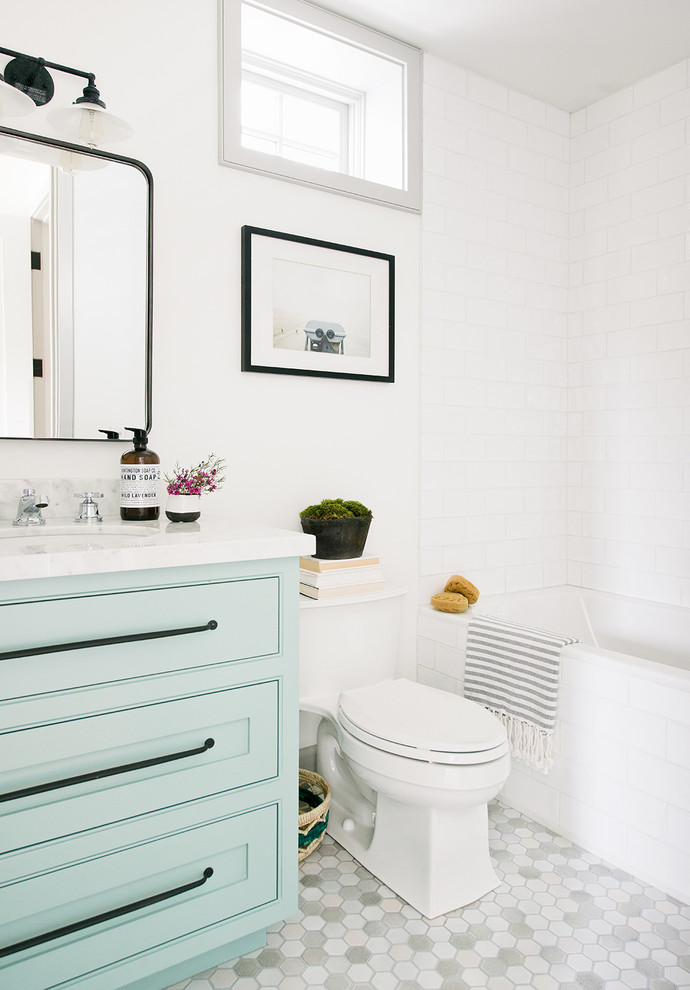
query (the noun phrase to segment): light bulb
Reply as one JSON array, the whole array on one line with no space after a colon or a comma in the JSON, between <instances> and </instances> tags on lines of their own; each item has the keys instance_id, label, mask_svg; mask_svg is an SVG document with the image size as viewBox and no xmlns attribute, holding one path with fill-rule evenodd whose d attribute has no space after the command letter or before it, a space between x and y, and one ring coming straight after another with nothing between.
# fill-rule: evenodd
<instances>
[{"instance_id":1,"label":"light bulb","mask_svg":"<svg viewBox=\"0 0 690 990\"><path fill-rule=\"evenodd\" d=\"M59 156L59 169L63 172L70 175L78 174L81 170L81 157L79 154L65 150L61 150Z\"/></svg>"},{"instance_id":2,"label":"light bulb","mask_svg":"<svg viewBox=\"0 0 690 990\"><path fill-rule=\"evenodd\" d=\"M89 108L87 109L82 109L78 132L80 141L92 148L98 147L103 141L104 134L100 111Z\"/></svg>"}]
</instances>

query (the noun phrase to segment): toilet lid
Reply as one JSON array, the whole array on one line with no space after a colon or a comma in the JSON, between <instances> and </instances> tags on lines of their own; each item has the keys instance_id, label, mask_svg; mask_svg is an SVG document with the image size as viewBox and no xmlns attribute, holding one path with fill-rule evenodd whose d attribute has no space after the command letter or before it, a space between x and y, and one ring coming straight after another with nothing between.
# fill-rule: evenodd
<instances>
[{"instance_id":1,"label":"toilet lid","mask_svg":"<svg viewBox=\"0 0 690 990\"><path fill-rule=\"evenodd\" d=\"M338 704L338 715L341 725L355 737L377 748L418 759L441 763L480 762L496 759L508 750L506 729L500 721L483 707L460 696L404 679L386 681L341 693Z\"/></svg>"}]
</instances>

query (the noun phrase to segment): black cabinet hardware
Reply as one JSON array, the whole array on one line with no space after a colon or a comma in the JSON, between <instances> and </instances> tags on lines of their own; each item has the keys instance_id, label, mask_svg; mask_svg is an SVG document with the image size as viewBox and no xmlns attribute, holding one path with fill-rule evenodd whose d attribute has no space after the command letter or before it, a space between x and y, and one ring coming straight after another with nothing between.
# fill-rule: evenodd
<instances>
[{"instance_id":1,"label":"black cabinet hardware","mask_svg":"<svg viewBox=\"0 0 690 990\"><path fill-rule=\"evenodd\" d=\"M214 872L211 867L207 867L200 879L148 897L91 917L15 943L5 947L0 947L0 957L10 955L45 943L136 911L176 896L181 895L204 885Z\"/></svg>"},{"instance_id":2,"label":"black cabinet hardware","mask_svg":"<svg viewBox=\"0 0 690 990\"><path fill-rule=\"evenodd\" d=\"M5 660L75 650L134 642L179 636L209 631L213 631L218 628L218 621L212 618L205 625L132 634L66 643L53 644L46 646L39 646L18 650L8 651L0 653L0 661Z\"/></svg>"},{"instance_id":3,"label":"black cabinet hardware","mask_svg":"<svg viewBox=\"0 0 690 990\"><path fill-rule=\"evenodd\" d=\"M150 767L191 757L202 754L214 746L216 741L212 738L207 738L202 746L196 748L146 759L113 767L101 769L73 776L26 787L0 794L0 802L4 802L34 795L49 791Z\"/></svg>"}]
</instances>

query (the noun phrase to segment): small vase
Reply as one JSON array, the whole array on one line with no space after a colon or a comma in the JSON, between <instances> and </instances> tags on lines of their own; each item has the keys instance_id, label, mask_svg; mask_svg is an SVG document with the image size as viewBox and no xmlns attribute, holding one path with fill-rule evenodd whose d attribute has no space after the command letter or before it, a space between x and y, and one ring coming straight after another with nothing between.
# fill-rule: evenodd
<instances>
[{"instance_id":1,"label":"small vase","mask_svg":"<svg viewBox=\"0 0 690 990\"><path fill-rule=\"evenodd\" d=\"M200 500L198 496L194 495L174 495L168 494L166 504L165 512L168 519L172 522L178 522L182 523L193 522L199 519L201 513L200 508Z\"/></svg>"}]
</instances>

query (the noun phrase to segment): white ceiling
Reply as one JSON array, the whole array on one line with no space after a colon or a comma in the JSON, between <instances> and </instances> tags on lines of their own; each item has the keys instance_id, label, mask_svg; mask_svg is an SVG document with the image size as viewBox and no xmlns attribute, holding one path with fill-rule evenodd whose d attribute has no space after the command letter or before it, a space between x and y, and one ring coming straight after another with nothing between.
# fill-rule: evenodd
<instances>
[{"instance_id":1,"label":"white ceiling","mask_svg":"<svg viewBox=\"0 0 690 990\"><path fill-rule=\"evenodd\" d=\"M316 0L322 6L567 111L575 111L690 56L690 0Z\"/></svg>"}]
</instances>

